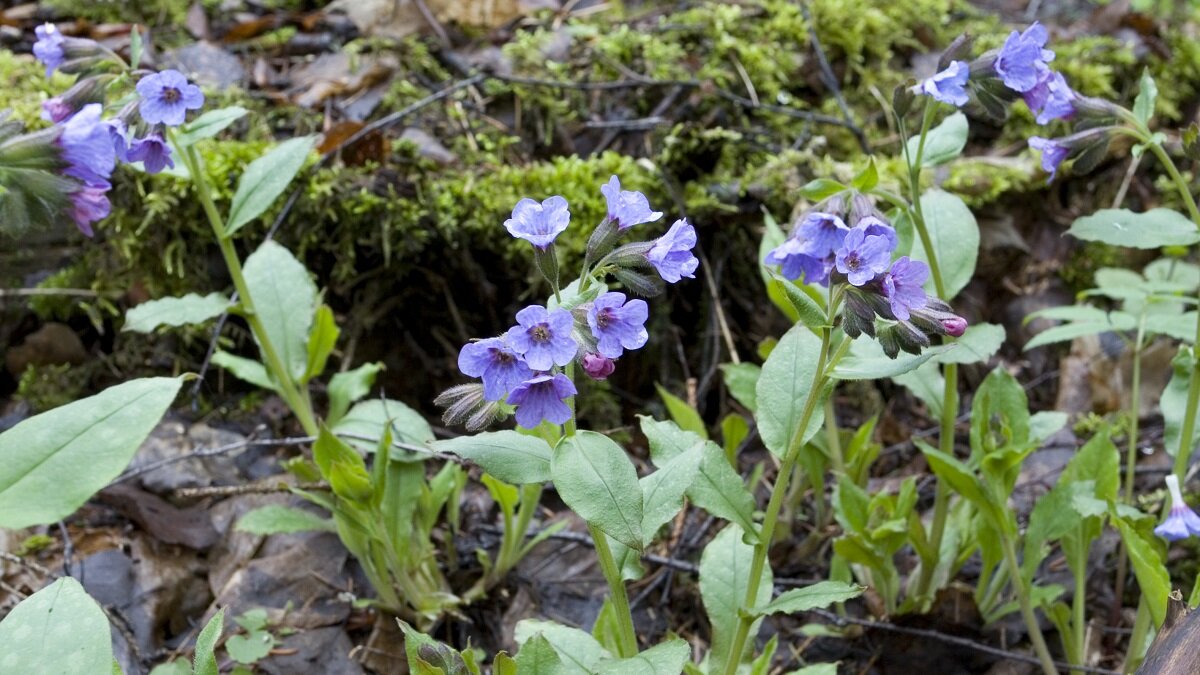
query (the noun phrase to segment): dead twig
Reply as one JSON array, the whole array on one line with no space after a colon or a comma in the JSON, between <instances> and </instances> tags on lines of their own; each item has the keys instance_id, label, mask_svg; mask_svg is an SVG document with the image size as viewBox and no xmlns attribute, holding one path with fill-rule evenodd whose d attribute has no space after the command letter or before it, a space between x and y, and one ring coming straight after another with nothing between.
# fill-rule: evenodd
<instances>
[{"instance_id":1,"label":"dead twig","mask_svg":"<svg viewBox=\"0 0 1200 675\"><path fill-rule=\"evenodd\" d=\"M823 82L833 95L837 104L843 115L846 126L854 136L865 153L870 153L870 146L863 131L855 122L851 111L843 96L838 82L818 37L808 2L801 2L800 7L802 15L808 28L810 43L818 61L820 76Z\"/></svg>"}]
</instances>

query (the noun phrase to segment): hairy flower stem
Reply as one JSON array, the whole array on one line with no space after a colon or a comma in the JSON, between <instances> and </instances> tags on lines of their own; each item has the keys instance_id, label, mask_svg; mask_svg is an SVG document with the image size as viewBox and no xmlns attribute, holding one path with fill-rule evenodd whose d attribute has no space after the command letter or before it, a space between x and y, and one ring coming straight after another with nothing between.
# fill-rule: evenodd
<instances>
[{"instance_id":1,"label":"hairy flower stem","mask_svg":"<svg viewBox=\"0 0 1200 675\"><path fill-rule=\"evenodd\" d=\"M1140 315L1138 330L1134 343L1131 384L1131 402L1123 492L1123 502L1132 505L1134 486L1139 428L1141 372L1142 351L1144 346L1146 313L1144 308ZM1109 624L1114 626L1118 623L1124 594L1128 559L1128 551L1122 538L1118 556L1114 589L1114 596L1109 618Z\"/></svg>"},{"instance_id":2,"label":"hairy flower stem","mask_svg":"<svg viewBox=\"0 0 1200 675\"><path fill-rule=\"evenodd\" d=\"M637 639L633 624L629 602L620 568L617 563L608 544L607 535L595 526L589 523L588 527L593 540L602 572L610 588L612 604L620 629L618 635L618 657L625 658L636 656L638 652Z\"/></svg>"},{"instance_id":3,"label":"hairy flower stem","mask_svg":"<svg viewBox=\"0 0 1200 675\"><path fill-rule=\"evenodd\" d=\"M777 475L755 546L750 570L746 595L742 604L744 610L757 604L759 588L780 512L799 453L804 444L804 435L822 392L829 378L829 373L846 351L851 341L847 338L842 341L834 355L830 357L831 328L822 328L820 353L809 396L805 403L799 422L793 431ZM754 617L742 612L723 671L724 675L736 675ZM836 307L831 306L829 311L830 323L836 314Z\"/></svg>"},{"instance_id":4,"label":"hairy flower stem","mask_svg":"<svg viewBox=\"0 0 1200 675\"><path fill-rule=\"evenodd\" d=\"M241 262L227 233L224 222L212 199L210 187L199 158L192 146L182 146L182 160L192 178L199 199L208 219L237 292L241 311L260 347L265 365L279 387L279 392L298 419L306 434L316 436L319 430L307 393L301 391L279 355L256 311L243 272ZM177 137L172 131L171 135L176 147L180 147Z\"/></svg>"},{"instance_id":5,"label":"hairy flower stem","mask_svg":"<svg viewBox=\"0 0 1200 675\"><path fill-rule=\"evenodd\" d=\"M1153 623L1151 614L1144 596L1139 603L1122 671L1127 674L1131 674L1137 671L1142 662L1146 652L1146 640Z\"/></svg>"},{"instance_id":6,"label":"hairy flower stem","mask_svg":"<svg viewBox=\"0 0 1200 675\"><path fill-rule=\"evenodd\" d=\"M925 221L920 198L920 178L926 141L931 127L936 105L931 105L928 97L924 97L922 124L915 158L908 152L907 133L902 116L898 122L904 144L904 153L909 170L910 215L923 247L938 297L948 301L939 261ZM929 560L922 560L920 575L913 594L927 606L932 601L931 594L934 590L931 586L937 566L949 511L950 487L939 477L936 482L936 487L933 514L928 540L934 557ZM949 363L943 369L944 380L943 403L940 423L939 450L953 457L955 428L959 405L957 388L958 372L957 364Z\"/></svg>"},{"instance_id":7,"label":"hairy flower stem","mask_svg":"<svg viewBox=\"0 0 1200 675\"><path fill-rule=\"evenodd\" d=\"M1005 562L1009 569L1011 580L1017 595L1021 613L1023 618L1036 654L1041 663L1044 675L1058 675L1058 671L1050 654L1043 635L1034 613L1030 590L1022 577L1012 538L1007 532L1002 535Z\"/></svg>"}]
</instances>

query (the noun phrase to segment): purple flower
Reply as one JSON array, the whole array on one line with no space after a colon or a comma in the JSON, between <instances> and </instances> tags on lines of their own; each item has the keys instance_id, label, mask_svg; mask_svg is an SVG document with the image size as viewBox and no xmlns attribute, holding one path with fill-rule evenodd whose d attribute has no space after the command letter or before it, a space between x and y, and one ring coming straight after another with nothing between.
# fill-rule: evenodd
<instances>
[{"instance_id":1,"label":"purple flower","mask_svg":"<svg viewBox=\"0 0 1200 675\"><path fill-rule=\"evenodd\" d=\"M867 236L881 236L886 239L889 252L894 251L897 246L898 242L897 236L894 228L878 217L869 215L859 219L855 225L855 229L862 229Z\"/></svg>"},{"instance_id":2,"label":"purple flower","mask_svg":"<svg viewBox=\"0 0 1200 675\"><path fill-rule=\"evenodd\" d=\"M534 428L544 420L556 424L562 424L571 418L571 409L562 401L567 397L575 395L577 391L573 383L563 374L544 374L528 380L515 387L509 396L508 402L517 407L515 415L518 425L527 428Z\"/></svg>"},{"instance_id":3,"label":"purple flower","mask_svg":"<svg viewBox=\"0 0 1200 675\"><path fill-rule=\"evenodd\" d=\"M63 159L69 164L64 174L78 179L91 187L109 188L108 182L116 162L116 156L109 126L100 119L101 111L101 104L88 104L72 117L62 124L62 131L57 142L63 150Z\"/></svg>"},{"instance_id":4,"label":"purple flower","mask_svg":"<svg viewBox=\"0 0 1200 675\"><path fill-rule=\"evenodd\" d=\"M855 286L863 286L888 268L890 260L890 252L887 239L880 235L867 235L864 228L856 227L847 234L843 247L836 252L836 266L839 272L846 274L850 283Z\"/></svg>"},{"instance_id":5,"label":"purple flower","mask_svg":"<svg viewBox=\"0 0 1200 675\"><path fill-rule=\"evenodd\" d=\"M61 96L57 96L43 102L41 117L45 120L57 124L69 118L75 111L73 107Z\"/></svg>"},{"instance_id":6,"label":"purple flower","mask_svg":"<svg viewBox=\"0 0 1200 675\"><path fill-rule=\"evenodd\" d=\"M511 218L505 221L504 225L512 236L527 240L539 249L545 250L553 243L557 236L567 228L570 220L567 200L560 196L553 196L540 203L528 198L521 199L513 210Z\"/></svg>"},{"instance_id":7,"label":"purple flower","mask_svg":"<svg viewBox=\"0 0 1200 675\"><path fill-rule=\"evenodd\" d=\"M765 264L781 266L781 273L786 279L794 281L803 277L804 283L816 283L827 286L830 267L825 259L817 258L806 253L806 243L797 238L789 238L782 244L769 252L764 259Z\"/></svg>"},{"instance_id":8,"label":"purple flower","mask_svg":"<svg viewBox=\"0 0 1200 675\"><path fill-rule=\"evenodd\" d=\"M1172 505L1168 517L1158 526L1154 530L1155 534L1169 541L1176 541L1200 534L1200 518L1186 503L1181 495L1178 478L1173 475L1169 475L1165 478L1172 500Z\"/></svg>"},{"instance_id":9,"label":"purple flower","mask_svg":"<svg viewBox=\"0 0 1200 675\"><path fill-rule=\"evenodd\" d=\"M491 338L465 344L460 352L458 362L460 371L469 376L482 378L485 399L491 401L500 400L522 382L534 376L534 373L520 356L515 352L500 338Z\"/></svg>"},{"instance_id":10,"label":"purple flower","mask_svg":"<svg viewBox=\"0 0 1200 675\"><path fill-rule=\"evenodd\" d=\"M183 123L188 110L201 108L205 99L199 87L190 83L183 74L175 70L164 71L144 77L136 84L136 91L141 97L139 110L142 118L148 124L164 124L168 126L177 126Z\"/></svg>"},{"instance_id":11,"label":"purple flower","mask_svg":"<svg viewBox=\"0 0 1200 675\"><path fill-rule=\"evenodd\" d=\"M941 320L942 326L948 336L955 337L961 337L965 332L968 326L968 322L964 318L957 316Z\"/></svg>"},{"instance_id":12,"label":"purple flower","mask_svg":"<svg viewBox=\"0 0 1200 675\"><path fill-rule=\"evenodd\" d=\"M141 139L135 139L129 147L125 157L126 161L133 162L141 161L146 171L151 174L158 173L166 167L175 167L174 163L171 157L171 149L160 134L152 133Z\"/></svg>"},{"instance_id":13,"label":"purple flower","mask_svg":"<svg viewBox=\"0 0 1200 675\"><path fill-rule=\"evenodd\" d=\"M107 187L92 187L86 186L71 194L71 206L69 214L79 229L85 236L92 237L94 233L91 224L108 216L111 210L111 206L106 196Z\"/></svg>"},{"instance_id":14,"label":"purple flower","mask_svg":"<svg viewBox=\"0 0 1200 675\"><path fill-rule=\"evenodd\" d=\"M1048 40L1048 33L1041 24L1035 22L1022 33L1013 31L1000 50L994 65L995 70L1007 87L1019 93L1027 92L1036 86L1043 72L1048 69L1047 63L1055 58L1054 52L1044 48Z\"/></svg>"},{"instance_id":15,"label":"purple flower","mask_svg":"<svg viewBox=\"0 0 1200 675\"><path fill-rule=\"evenodd\" d=\"M582 360L583 370L590 378L601 381L607 379L615 370L615 364L614 360L597 353L586 353Z\"/></svg>"},{"instance_id":16,"label":"purple flower","mask_svg":"<svg viewBox=\"0 0 1200 675\"><path fill-rule=\"evenodd\" d=\"M833 254L842 244L849 229L841 218L833 214L816 211L806 214L798 225L794 236L803 242L804 253L817 259L825 258Z\"/></svg>"},{"instance_id":17,"label":"purple flower","mask_svg":"<svg viewBox=\"0 0 1200 675\"><path fill-rule=\"evenodd\" d=\"M619 232L636 225L657 221L664 213L652 211L647 198L643 193L635 191L622 191L618 177L614 175L607 184L601 186L601 191L607 202L607 217L617 223Z\"/></svg>"},{"instance_id":18,"label":"purple flower","mask_svg":"<svg viewBox=\"0 0 1200 675\"><path fill-rule=\"evenodd\" d=\"M571 336L573 325L573 317L567 310L559 308L549 311L544 307L532 304L515 314L519 325L510 328L506 335L506 340L514 352L523 356L528 367L535 371L549 371L554 365L565 366L575 358L578 347L576 342Z\"/></svg>"},{"instance_id":19,"label":"purple flower","mask_svg":"<svg viewBox=\"0 0 1200 675\"><path fill-rule=\"evenodd\" d=\"M1066 158L1070 152L1070 148L1054 140L1036 136L1030 138L1028 142L1031 148L1041 151L1041 165L1044 171L1050 174L1047 183L1053 180L1060 165Z\"/></svg>"},{"instance_id":20,"label":"purple flower","mask_svg":"<svg viewBox=\"0 0 1200 675\"><path fill-rule=\"evenodd\" d=\"M924 262L911 260L907 255L896 260L889 271L882 278L883 293L895 318L907 321L910 317L910 310L923 308L928 300L922 286L929 276L930 270Z\"/></svg>"},{"instance_id":21,"label":"purple flower","mask_svg":"<svg viewBox=\"0 0 1200 675\"><path fill-rule=\"evenodd\" d=\"M1046 124L1053 120L1071 117L1075 112L1074 102L1076 95L1067 84L1062 74L1051 70L1045 70L1033 88L1023 93L1024 100L1028 106L1036 115L1036 121L1040 124Z\"/></svg>"},{"instance_id":22,"label":"purple flower","mask_svg":"<svg viewBox=\"0 0 1200 675\"><path fill-rule=\"evenodd\" d=\"M625 349L637 349L645 345L648 339L648 333L644 326L648 316L648 305L644 300L636 299L626 301L626 296L619 292L607 292L597 298L587 312L587 322L597 340L597 350L601 355L611 358L619 358Z\"/></svg>"},{"instance_id":23,"label":"purple flower","mask_svg":"<svg viewBox=\"0 0 1200 675\"><path fill-rule=\"evenodd\" d=\"M655 240L652 247L647 254L647 259L655 268L664 281L674 283L680 281L682 277L694 278L694 273L700 262L691 252L697 242L696 230L684 219L678 219L664 235Z\"/></svg>"},{"instance_id":24,"label":"purple flower","mask_svg":"<svg viewBox=\"0 0 1200 675\"><path fill-rule=\"evenodd\" d=\"M129 161L127 157L130 142L128 129L124 121L119 118L112 118L106 122L108 129L110 138L113 144L115 157L123 161Z\"/></svg>"},{"instance_id":25,"label":"purple flower","mask_svg":"<svg viewBox=\"0 0 1200 675\"><path fill-rule=\"evenodd\" d=\"M948 67L920 83L920 93L933 97L935 100L960 107L966 104L970 98L965 89L969 75L970 69L967 63L960 61L952 61Z\"/></svg>"},{"instance_id":26,"label":"purple flower","mask_svg":"<svg viewBox=\"0 0 1200 675\"><path fill-rule=\"evenodd\" d=\"M32 50L36 58L46 66L46 78L65 61L65 55L63 47L64 37L54 24L46 23L35 28L35 33L38 38L33 46Z\"/></svg>"}]
</instances>

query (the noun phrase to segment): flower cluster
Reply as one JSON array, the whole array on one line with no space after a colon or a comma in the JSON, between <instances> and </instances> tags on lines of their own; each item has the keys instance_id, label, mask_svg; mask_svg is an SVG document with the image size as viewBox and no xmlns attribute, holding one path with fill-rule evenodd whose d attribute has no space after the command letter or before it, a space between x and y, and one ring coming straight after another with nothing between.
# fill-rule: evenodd
<instances>
[{"instance_id":1,"label":"flower cluster","mask_svg":"<svg viewBox=\"0 0 1200 675\"><path fill-rule=\"evenodd\" d=\"M111 175L117 162L140 162L148 173L156 173L174 165L171 147L165 139L165 128L183 124L187 111L200 108L204 101L203 93L182 74L173 70L144 74L136 84L137 97L112 117L104 119L105 101L110 89L122 80L111 72L113 66L126 67L116 55L90 40L66 37L51 23L37 27L33 53L46 67L47 76L56 70L80 74L80 79L69 90L44 102L42 117L55 124L56 138L50 151L57 152L64 167L62 173L74 187L67 196L69 206L65 210L85 236L93 236L92 224L108 215L111 209L107 196L111 186Z\"/></svg>"},{"instance_id":2,"label":"flower cluster","mask_svg":"<svg viewBox=\"0 0 1200 675\"><path fill-rule=\"evenodd\" d=\"M916 354L929 345L931 335L961 336L966 328L966 321L953 313L945 303L926 294L923 287L931 272L925 263L902 256L892 260L898 245L896 231L865 195L855 194L848 198L851 207L846 208L847 197L839 194L801 217L786 240L768 253L763 262L778 266L785 279L836 288L845 302L841 326L850 337L857 338L864 333L878 339L888 355L894 357L902 350ZM876 328L876 317L892 322L880 330Z\"/></svg>"},{"instance_id":3,"label":"flower cluster","mask_svg":"<svg viewBox=\"0 0 1200 675\"><path fill-rule=\"evenodd\" d=\"M515 406L516 423L529 429L545 422L562 425L573 416L567 400L578 392L571 378L576 363L591 379L602 380L614 373L616 361L628 350L636 350L647 344L649 307L645 300L607 289L606 280L611 275L631 293L648 297L658 294L666 284L693 277L700 261L691 253L697 242L695 228L682 218L656 239L617 245L619 238L636 226L658 221L664 213L652 210L644 193L623 190L616 175L600 188L607 205L607 215L590 237L583 272L566 297L558 284L558 266L554 241L571 224L567 199L555 195L543 201L522 198L504 225L511 235L532 243L538 265L556 294L547 305L530 305L516 313L516 324L499 336L470 342L462 347L457 360L460 372L481 382L454 387L438 397L448 423L463 423L471 430L483 429L504 413L503 405Z\"/></svg>"},{"instance_id":4,"label":"flower cluster","mask_svg":"<svg viewBox=\"0 0 1200 675\"><path fill-rule=\"evenodd\" d=\"M1171 508L1167 518L1153 530L1157 535L1169 541L1175 541L1185 539L1192 536L1200 536L1200 517L1187 504L1184 500L1181 493L1178 478L1174 475L1168 475L1165 480L1171 497Z\"/></svg>"}]
</instances>

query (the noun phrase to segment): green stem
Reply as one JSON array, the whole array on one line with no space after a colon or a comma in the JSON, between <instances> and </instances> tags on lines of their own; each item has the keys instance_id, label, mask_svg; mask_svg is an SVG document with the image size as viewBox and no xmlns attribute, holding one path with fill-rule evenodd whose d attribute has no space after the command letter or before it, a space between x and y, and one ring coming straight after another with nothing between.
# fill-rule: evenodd
<instances>
[{"instance_id":1,"label":"green stem","mask_svg":"<svg viewBox=\"0 0 1200 675\"><path fill-rule=\"evenodd\" d=\"M1137 444L1139 433L1141 362L1144 339L1146 314L1144 308L1140 316L1138 330L1134 346L1131 385L1131 407L1123 491L1124 503L1132 505L1135 476L1136 472ZM1113 602L1110 612L1110 623L1116 626L1124 594L1126 580L1128 559L1128 550L1123 540L1120 545L1117 563Z\"/></svg>"},{"instance_id":2,"label":"green stem","mask_svg":"<svg viewBox=\"0 0 1200 675\"><path fill-rule=\"evenodd\" d=\"M803 445L804 435L826 381L828 372L844 352L851 340L844 340L833 358L829 359L831 328L822 328L822 339L818 364L800 420L793 432L776 478L755 546L743 607L747 608L756 605L763 571L770 548L778 518L799 453ZM727 675L736 675L754 617L742 613L723 671ZM830 307L831 316L834 308Z\"/></svg>"},{"instance_id":3,"label":"green stem","mask_svg":"<svg viewBox=\"0 0 1200 675\"><path fill-rule=\"evenodd\" d=\"M1043 635L1034 613L1029 591L1020 572L1020 568L1012 539L1006 532L1002 534L1005 560L1017 595L1021 613L1026 625L1032 643L1045 675L1058 675L1058 671L1049 652Z\"/></svg>"},{"instance_id":4,"label":"green stem","mask_svg":"<svg viewBox=\"0 0 1200 675\"><path fill-rule=\"evenodd\" d=\"M1071 661L1077 665L1084 665L1087 651L1086 644L1086 630L1087 626L1086 615L1087 551L1082 547L1077 547L1083 550L1082 560L1077 558L1071 567L1074 574L1074 597L1072 603L1072 609L1073 613L1072 626L1074 633L1074 653L1069 655Z\"/></svg>"},{"instance_id":5,"label":"green stem","mask_svg":"<svg viewBox=\"0 0 1200 675\"><path fill-rule=\"evenodd\" d=\"M832 393L830 397L826 399L824 405L825 429L827 444L829 448L831 462L834 472L844 474L846 469L840 441L839 432Z\"/></svg>"},{"instance_id":6,"label":"green stem","mask_svg":"<svg viewBox=\"0 0 1200 675\"><path fill-rule=\"evenodd\" d=\"M212 199L211 190L197 154L192 146L184 146L182 159L191 176L199 199L208 219L237 292L242 312L258 343L266 366L279 386L280 393L298 419L307 434L316 435L319 431L315 416L305 394L301 392L288 369L279 355L256 311L233 243L227 234L224 222Z\"/></svg>"},{"instance_id":7,"label":"green stem","mask_svg":"<svg viewBox=\"0 0 1200 675\"><path fill-rule=\"evenodd\" d=\"M614 613L619 624L618 645L618 657L629 658L637 655L638 647L629 602L621 572L609 547L606 534L593 525L588 525L602 572L609 586Z\"/></svg>"},{"instance_id":8,"label":"green stem","mask_svg":"<svg viewBox=\"0 0 1200 675\"><path fill-rule=\"evenodd\" d=\"M572 436L576 434L577 429L575 396L571 396L565 400L570 410L570 416L565 425L565 436ZM566 365L563 372L570 381L574 384L574 360Z\"/></svg>"},{"instance_id":9,"label":"green stem","mask_svg":"<svg viewBox=\"0 0 1200 675\"><path fill-rule=\"evenodd\" d=\"M1136 616L1129 643L1123 668L1124 673L1131 674L1135 672L1141 664L1145 654L1146 648L1145 643L1152 624L1149 609L1144 597L1138 604Z\"/></svg>"}]
</instances>

